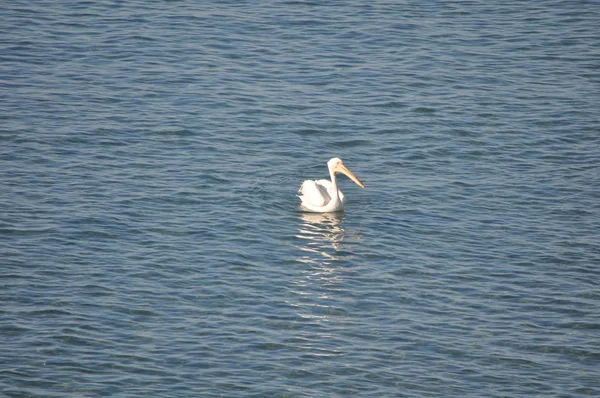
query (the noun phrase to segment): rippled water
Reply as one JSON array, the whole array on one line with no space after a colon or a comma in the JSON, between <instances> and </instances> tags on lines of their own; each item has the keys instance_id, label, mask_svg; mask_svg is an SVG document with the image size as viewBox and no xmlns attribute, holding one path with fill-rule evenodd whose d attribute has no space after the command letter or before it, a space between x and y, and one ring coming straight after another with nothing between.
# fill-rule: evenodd
<instances>
[{"instance_id":1,"label":"rippled water","mask_svg":"<svg viewBox=\"0 0 600 398\"><path fill-rule=\"evenodd\" d=\"M227 396L334 397L357 396L599 396L600 342L600 7L594 2L347 2L275 1L253 2L14 2L1 12L0 191L0 392L9 397L50 396ZM349 200L345 213L320 215L299 212L296 191L303 179L327 177L326 160L339 155L366 185L364 191L342 176L340 184Z\"/></svg>"}]
</instances>

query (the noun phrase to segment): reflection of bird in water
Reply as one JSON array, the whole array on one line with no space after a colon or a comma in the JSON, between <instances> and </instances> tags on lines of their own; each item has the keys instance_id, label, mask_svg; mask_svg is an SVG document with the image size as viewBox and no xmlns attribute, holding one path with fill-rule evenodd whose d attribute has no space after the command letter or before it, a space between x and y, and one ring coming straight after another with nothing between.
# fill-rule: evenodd
<instances>
[{"instance_id":1,"label":"reflection of bird in water","mask_svg":"<svg viewBox=\"0 0 600 398\"><path fill-rule=\"evenodd\" d=\"M339 293L350 288L345 282L345 277L357 264L352 259L354 255L353 250L357 247L361 237L360 233L348 231L343 226L344 214L340 212L332 213L299 213L297 239L302 241L299 246L300 252L296 260L304 264L300 277L295 280L292 299L294 307L300 317L310 319L315 322L326 322L334 314L344 310L344 305L340 303Z\"/></svg>"},{"instance_id":2,"label":"reflection of bird in water","mask_svg":"<svg viewBox=\"0 0 600 398\"><path fill-rule=\"evenodd\" d=\"M350 237L360 241L360 235L353 233L347 233L342 224L344 217L344 213L300 213L300 218L302 222L299 228L296 237L305 240L305 244L301 248L303 251L319 255L316 259L314 256L306 256L303 262L320 262L324 260L341 260L349 254L345 251L353 246L351 242L342 242ZM344 249L345 253L339 253Z\"/></svg>"},{"instance_id":3,"label":"reflection of bird in water","mask_svg":"<svg viewBox=\"0 0 600 398\"><path fill-rule=\"evenodd\" d=\"M337 187L337 185L335 173L341 173L346 175L358 185L364 188L364 184L347 168L339 158L332 158L327 163L331 180L305 180L298 191L303 210L320 213L342 211L346 202L344 195Z\"/></svg>"},{"instance_id":4,"label":"reflection of bird in water","mask_svg":"<svg viewBox=\"0 0 600 398\"><path fill-rule=\"evenodd\" d=\"M333 243L341 242L345 236L345 231L341 224L344 217L343 213L301 213L301 218L303 223L299 230L299 234L298 237L317 241L329 241Z\"/></svg>"}]
</instances>

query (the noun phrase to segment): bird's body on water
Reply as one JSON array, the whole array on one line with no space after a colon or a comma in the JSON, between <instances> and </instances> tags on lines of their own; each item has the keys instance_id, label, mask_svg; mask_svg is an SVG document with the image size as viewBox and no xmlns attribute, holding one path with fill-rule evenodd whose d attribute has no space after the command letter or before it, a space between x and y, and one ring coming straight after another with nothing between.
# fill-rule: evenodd
<instances>
[{"instance_id":1,"label":"bird's body on water","mask_svg":"<svg viewBox=\"0 0 600 398\"><path fill-rule=\"evenodd\" d=\"M347 168L339 158L332 158L327 163L331 180L305 180L302 184L298 192L301 200L301 206L304 210L312 212L329 212L342 211L346 202L345 196L338 188L335 173L338 172L344 174L364 189L364 184Z\"/></svg>"}]
</instances>

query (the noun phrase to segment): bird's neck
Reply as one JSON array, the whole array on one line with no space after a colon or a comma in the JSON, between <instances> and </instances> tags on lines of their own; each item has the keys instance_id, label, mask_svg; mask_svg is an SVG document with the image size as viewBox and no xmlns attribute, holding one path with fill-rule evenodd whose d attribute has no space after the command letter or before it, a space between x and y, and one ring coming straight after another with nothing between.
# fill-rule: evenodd
<instances>
[{"instance_id":1,"label":"bird's neck","mask_svg":"<svg viewBox=\"0 0 600 398\"><path fill-rule=\"evenodd\" d=\"M336 172L330 171L330 178L331 178L333 194L334 194L337 199L338 196L338 191L336 178L335 173Z\"/></svg>"}]
</instances>

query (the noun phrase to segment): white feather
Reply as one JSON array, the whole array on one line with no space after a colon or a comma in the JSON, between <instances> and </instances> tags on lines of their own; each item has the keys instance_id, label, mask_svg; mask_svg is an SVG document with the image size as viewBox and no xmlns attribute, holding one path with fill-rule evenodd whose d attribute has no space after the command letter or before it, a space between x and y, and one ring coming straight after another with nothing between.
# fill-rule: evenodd
<instances>
[{"instance_id":1,"label":"white feather","mask_svg":"<svg viewBox=\"0 0 600 398\"><path fill-rule=\"evenodd\" d=\"M365 187L343 164L341 160L337 158L333 158L328 163L331 180L305 180L302 184L298 192L301 200L301 205L304 210L315 212L333 212L343 210L346 200L344 194L337 187L335 172L341 172L347 175L354 180L358 185Z\"/></svg>"}]
</instances>

